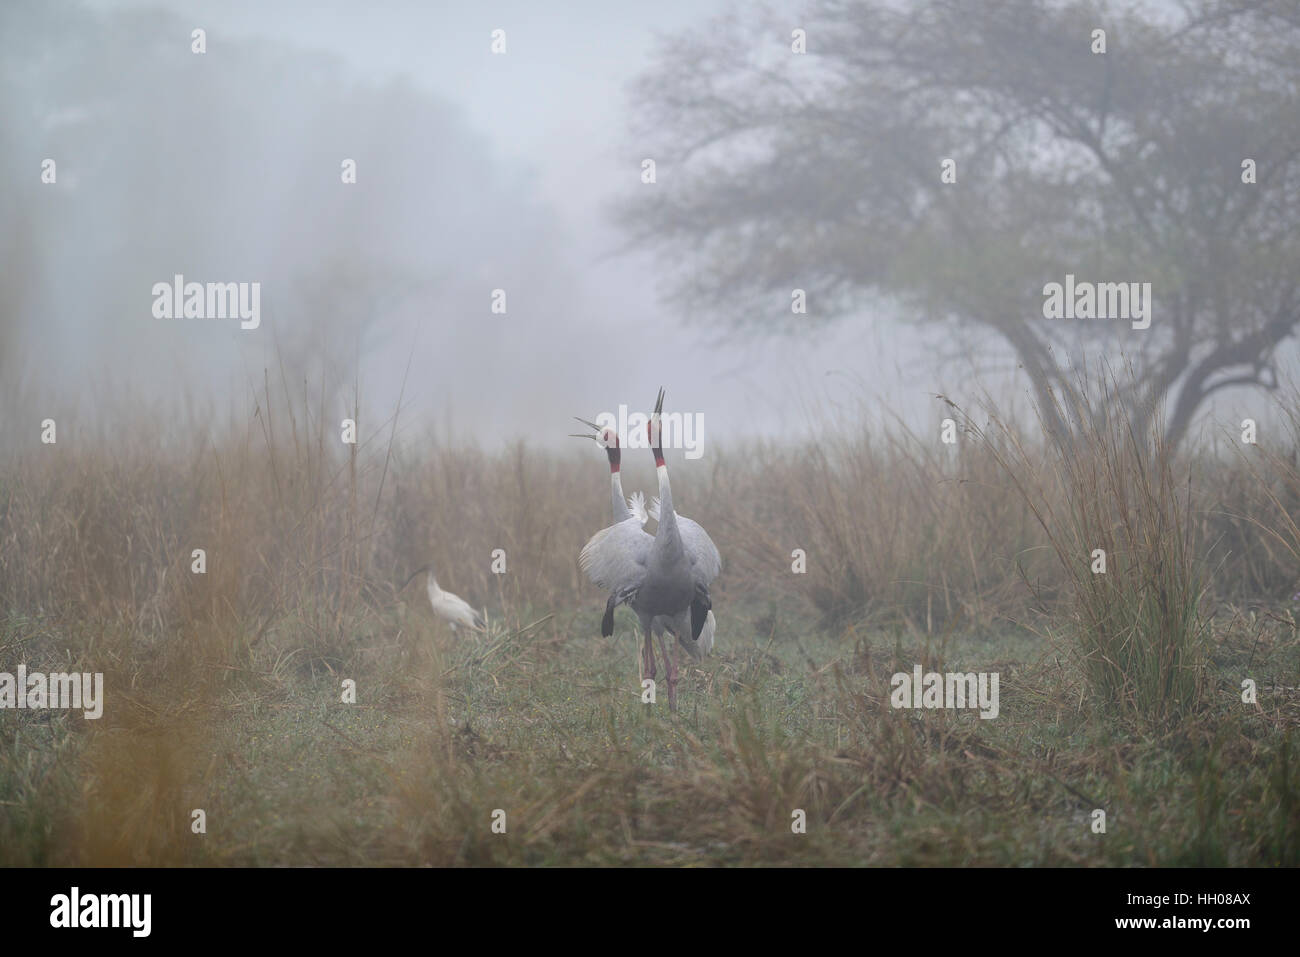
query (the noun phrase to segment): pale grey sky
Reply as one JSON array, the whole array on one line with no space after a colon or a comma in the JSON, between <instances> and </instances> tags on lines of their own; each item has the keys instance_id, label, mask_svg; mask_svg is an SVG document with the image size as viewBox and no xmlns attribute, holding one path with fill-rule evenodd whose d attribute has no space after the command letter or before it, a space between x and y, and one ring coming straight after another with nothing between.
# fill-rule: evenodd
<instances>
[{"instance_id":1,"label":"pale grey sky","mask_svg":"<svg viewBox=\"0 0 1300 957\"><path fill-rule=\"evenodd\" d=\"M78 181L101 182L47 114L13 136L36 157L58 152L71 202L56 215L43 196L36 206L37 259L43 259L26 365L30 377L71 394L112 384L145 399L241 408L277 341L301 350L338 345L338 329L282 314L285 302L337 304L327 279L361 254L426 276L435 291L402 304L347 303L352 312L374 309L376 323L362 344L361 389L371 416L389 414L414 343L406 424L432 421L490 444L524 434L543 444L569 430L570 417L648 403L662 384L675 408L704 415L709 436L801 433L819 407L866 407L920 429L936 420L935 390L959 394L973 382L970 364L943 338L870 307L837 325L776 338L688 326L657 298L656 264L646 255L609 256L624 238L607 217L609 205L626 191L650 189L639 181L639 159L654 147L630 140L628 81L646 68L657 36L707 26L723 0L440 3L320 0L89 0L113 28L57 55L88 58L47 91L55 103L96 102L107 83L116 95L104 133L91 138L124 186L120 196L86 196ZM227 326L161 325L147 314L149 285L187 270L200 281L269 277L263 327L252 334ZM207 30L208 54L157 68L140 61L138 20L159 8L176 18L178 46L188 50L190 26ZM279 77L251 91L238 87L249 45L265 44ZM358 159L358 187L346 196L337 184L340 156ZM210 88L229 96L224 112L184 98ZM510 294L507 317L488 314L488 293L500 285ZM303 51L323 51L343 68L315 67ZM490 53L490 33L506 30L508 54ZM423 95L446 103L431 114Z\"/></svg>"},{"instance_id":2,"label":"pale grey sky","mask_svg":"<svg viewBox=\"0 0 1300 957\"><path fill-rule=\"evenodd\" d=\"M492 157L546 213L555 229L543 239L545 251L565 269L546 294L567 305L541 323L529 320L524 288L514 288L497 273L483 275L485 289L503 284L511 294L508 324L497 341L459 334L449 343L448 324L488 322L490 317L411 316L363 366L363 391L373 410L390 408L412 338L418 345L407 399L413 412L482 436L532 434L575 413L589 417L622 401L648 402L661 382L679 407L705 413L711 435L796 432L808 424L810 402L880 395L909 419L928 422L934 383L919 377L914 332L877 315L776 339L731 334L720 344L714 331L685 325L657 300L654 262L642 255L608 256L623 238L608 219L608 205L624 190L640 189L638 145L629 139L627 82L647 66L656 36L701 25L725 6L718 0L668 0L650 5L585 1L560 4L494 3L310 2L306 0L172 0L162 8L208 31L209 62L220 59L225 40L262 39L337 56L356 83L382 86L398 78L446 100L487 147ZM187 373L189 388L210 378L217 391L260 377L261 355L249 353L240 332L225 332L240 345L240 360L200 345L201 337L185 336L165 362L191 368L216 362L216 374ZM111 16L129 8L155 9L159 4L134 0L96 0L88 5ZM490 31L507 30L508 55L489 53ZM368 175L363 146L358 144L361 177ZM484 214L507 215L485 199Z\"/></svg>"}]
</instances>

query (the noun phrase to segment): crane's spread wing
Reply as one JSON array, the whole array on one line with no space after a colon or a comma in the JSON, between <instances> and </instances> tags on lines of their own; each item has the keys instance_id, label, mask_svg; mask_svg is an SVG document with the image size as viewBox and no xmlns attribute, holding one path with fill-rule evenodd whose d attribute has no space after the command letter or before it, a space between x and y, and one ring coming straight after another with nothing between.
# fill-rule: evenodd
<instances>
[{"instance_id":1,"label":"crane's spread wing","mask_svg":"<svg viewBox=\"0 0 1300 957\"><path fill-rule=\"evenodd\" d=\"M684 550L691 563L693 575L697 582L707 585L721 573L721 559L718 550L705 530L697 523L678 514L676 518Z\"/></svg>"},{"instance_id":2,"label":"crane's spread wing","mask_svg":"<svg viewBox=\"0 0 1300 957\"><path fill-rule=\"evenodd\" d=\"M641 528L640 523L635 518L617 523L597 532L582 549L579 558L580 567L593 583L612 592L625 591L638 585L644 576L653 538Z\"/></svg>"}]
</instances>

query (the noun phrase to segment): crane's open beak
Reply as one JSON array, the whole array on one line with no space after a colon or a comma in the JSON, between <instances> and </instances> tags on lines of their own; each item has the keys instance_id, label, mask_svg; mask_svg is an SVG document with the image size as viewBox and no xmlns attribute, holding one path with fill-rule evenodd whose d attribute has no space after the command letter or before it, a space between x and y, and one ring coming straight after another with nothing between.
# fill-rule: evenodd
<instances>
[{"instance_id":1,"label":"crane's open beak","mask_svg":"<svg viewBox=\"0 0 1300 957\"><path fill-rule=\"evenodd\" d=\"M574 419L588 426L592 429L595 434L568 434L572 437L586 438L599 442L601 430L596 424L587 420L575 416Z\"/></svg>"},{"instance_id":2,"label":"crane's open beak","mask_svg":"<svg viewBox=\"0 0 1300 957\"><path fill-rule=\"evenodd\" d=\"M654 411L647 423L647 436L657 459L661 457L661 435L660 422L665 392L661 386L658 394Z\"/></svg>"},{"instance_id":3,"label":"crane's open beak","mask_svg":"<svg viewBox=\"0 0 1300 957\"><path fill-rule=\"evenodd\" d=\"M576 420L588 426L593 430L594 434L570 434L571 437L587 438L596 441L598 445L609 450L618 448L619 444L618 438L615 433L612 446L605 438L606 430L597 424L575 416Z\"/></svg>"}]
</instances>

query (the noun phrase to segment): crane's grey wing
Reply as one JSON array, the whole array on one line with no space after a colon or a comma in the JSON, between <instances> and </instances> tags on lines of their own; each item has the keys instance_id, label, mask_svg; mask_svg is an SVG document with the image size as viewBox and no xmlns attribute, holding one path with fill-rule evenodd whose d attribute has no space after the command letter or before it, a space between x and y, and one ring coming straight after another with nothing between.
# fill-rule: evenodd
<instances>
[{"instance_id":1,"label":"crane's grey wing","mask_svg":"<svg viewBox=\"0 0 1300 957\"><path fill-rule=\"evenodd\" d=\"M719 552L708 534L699 524L678 514L677 523L684 550L691 563L693 576L697 582L707 585L721 573L721 560Z\"/></svg>"},{"instance_id":2,"label":"crane's grey wing","mask_svg":"<svg viewBox=\"0 0 1300 957\"><path fill-rule=\"evenodd\" d=\"M598 531L583 548L579 557L580 568L593 583L612 592L622 592L639 585L645 574L647 562L654 539L641 528L637 520L633 518Z\"/></svg>"}]
</instances>

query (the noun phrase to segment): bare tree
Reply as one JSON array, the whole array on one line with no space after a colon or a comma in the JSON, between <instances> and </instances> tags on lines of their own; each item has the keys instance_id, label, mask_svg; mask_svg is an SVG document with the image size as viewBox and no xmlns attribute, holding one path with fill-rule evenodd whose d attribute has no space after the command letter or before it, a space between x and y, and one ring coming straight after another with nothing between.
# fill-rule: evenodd
<instances>
[{"instance_id":1,"label":"bare tree","mask_svg":"<svg viewBox=\"0 0 1300 957\"><path fill-rule=\"evenodd\" d=\"M776 329L794 288L806 289L812 315L835 319L862 307L864 293L886 294L926 321L951 321L973 341L993 331L1016 352L1045 410L1085 355L1124 355L1140 372L1126 404L1134 410L1166 407L1166 439L1178 443L1206 398L1231 385L1275 386L1274 350L1300 323L1300 23L1291 0L1188 0L1172 11L1041 0L932 0L903 8L878 0L813 0L799 19L732 14L699 31L665 40L654 66L632 90L638 143L656 160L658 184L617 211L636 243L656 248L670 267L675 304L722 321ZM1118 322L1043 319L1044 286L1068 274L1093 282L1151 282L1154 307L1149 329ZM807 54L793 53L792 30L805 30ZM941 179L943 161L952 160L955 183Z\"/></svg>"}]
</instances>

